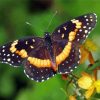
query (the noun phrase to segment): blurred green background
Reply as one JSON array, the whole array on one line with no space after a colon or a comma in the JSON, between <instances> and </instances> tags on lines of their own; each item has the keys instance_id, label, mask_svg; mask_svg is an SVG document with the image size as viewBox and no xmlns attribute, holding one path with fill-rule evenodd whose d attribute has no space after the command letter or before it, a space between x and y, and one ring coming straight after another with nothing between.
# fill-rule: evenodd
<instances>
[{"instance_id":1,"label":"blurred green background","mask_svg":"<svg viewBox=\"0 0 100 100\"><path fill-rule=\"evenodd\" d=\"M0 0L0 45L4 45L3 44L16 39L34 35L35 36L43 36L45 31L48 30L48 32L53 32L54 29L61 24L66 21L78 16L88 13L92 13L92 12L96 13L98 17L98 21L95 29L91 33L89 37L90 38L97 44L100 45L100 18L100 0ZM23 67L15 68L14 68L9 65L4 64L0 64L0 100L47 100L45 99L54 100L67 100L67 96L64 90L66 90L66 81L62 80L60 75L57 75L49 80L42 83L38 83L34 81L32 81L25 76L23 72ZM49 28L47 30L47 27L52 17L57 10L58 14L54 17L52 22ZM99 51L94 53L94 55L95 59L99 59L99 55L100 53Z\"/></svg>"}]
</instances>

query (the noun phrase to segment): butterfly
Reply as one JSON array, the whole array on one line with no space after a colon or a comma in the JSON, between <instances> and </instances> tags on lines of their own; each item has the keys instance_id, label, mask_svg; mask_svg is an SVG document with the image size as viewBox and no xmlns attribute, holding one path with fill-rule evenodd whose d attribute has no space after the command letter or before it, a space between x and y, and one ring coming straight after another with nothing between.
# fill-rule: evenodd
<instances>
[{"instance_id":1,"label":"butterfly","mask_svg":"<svg viewBox=\"0 0 100 100\"><path fill-rule=\"evenodd\" d=\"M27 77L38 82L43 82L44 80L48 80L49 78L54 76L58 73L59 74L68 74L72 72L79 64L80 58L81 58L80 54L80 50L79 46L85 41L91 31L95 26L97 19L97 17L95 13L89 13L91 14L86 14L78 17L63 24L56 28L52 34L51 36L49 32L45 32L44 38L36 37L32 36L10 42L0 47L0 61L3 63L7 63L13 66L19 67L19 66L23 65L24 67L24 71Z\"/></svg>"}]
</instances>

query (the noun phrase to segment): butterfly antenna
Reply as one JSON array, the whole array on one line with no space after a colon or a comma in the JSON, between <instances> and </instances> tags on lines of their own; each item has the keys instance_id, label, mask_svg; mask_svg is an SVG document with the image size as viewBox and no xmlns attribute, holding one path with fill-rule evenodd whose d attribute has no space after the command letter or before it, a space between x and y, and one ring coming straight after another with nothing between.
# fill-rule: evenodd
<instances>
[{"instance_id":1,"label":"butterfly antenna","mask_svg":"<svg viewBox=\"0 0 100 100\"><path fill-rule=\"evenodd\" d=\"M30 22L26 22L24 23L33 28L34 27ZM38 30L42 32L41 33L45 32L41 29Z\"/></svg>"},{"instance_id":2,"label":"butterfly antenna","mask_svg":"<svg viewBox=\"0 0 100 100\"><path fill-rule=\"evenodd\" d=\"M29 22L24 22L28 25L31 26L33 25Z\"/></svg>"},{"instance_id":3,"label":"butterfly antenna","mask_svg":"<svg viewBox=\"0 0 100 100\"><path fill-rule=\"evenodd\" d=\"M50 26L54 17L55 17L58 12L56 10L50 21L48 25L46 30L48 30L48 29Z\"/></svg>"}]
</instances>

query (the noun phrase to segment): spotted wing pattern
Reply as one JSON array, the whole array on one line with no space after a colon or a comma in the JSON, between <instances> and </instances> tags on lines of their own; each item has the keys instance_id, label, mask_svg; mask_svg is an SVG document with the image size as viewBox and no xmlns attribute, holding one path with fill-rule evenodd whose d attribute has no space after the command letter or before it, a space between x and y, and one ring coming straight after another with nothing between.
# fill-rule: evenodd
<instances>
[{"instance_id":1,"label":"spotted wing pattern","mask_svg":"<svg viewBox=\"0 0 100 100\"><path fill-rule=\"evenodd\" d=\"M52 68L48 67L42 68L43 67L37 68L37 67L33 65L28 62L25 62L24 68L25 68L24 72L28 78L31 78L29 79L34 80L38 82L42 82L49 79L49 78L54 76L56 73Z\"/></svg>"},{"instance_id":2,"label":"spotted wing pattern","mask_svg":"<svg viewBox=\"0 0 100 100\"><path fill-rule=\"evenodd\" d=\"M64 40L68 41L69 39L69 33L77 31L76 32L75 38L73 42L76 42L81 43L86 39L90 32L95 26L97 19L97 17L95 13L91 13L89 14L83 15L72 20L65 23L61 25L57 28L55 30L52 35L53 40L55 41L59 41L62 40L60 41Z\"/></svg>"},{"instance_id":3,"label":"spotted wing pattern","mask_svg":"<svg viewBox=\"0 0 100 100\"><path fill-rule=\"evenodd\" d=\"M58 73L63 74L67 74L71 72L76 68L77 68L77 67L79 63L81 55L80 57L80 51L79 47L78 47L74 45L73 44L69 55L64 61L59 64L61 65L58 65Z\"/></svg>"},{"instance_id":4,"label":"spotted wing pattern","mask_svg":"<svg viewBox=\"0 0 100 100\"><path fill-rule=\"evenodd\" d=\"M46 48L44 44L43 46L39 46L39 48L34 51L31 51L29 55L29 57L33 57L31 58L36 57L34 58L38 59L38 61L35 60L36 64L36 66L29 61L28 60L27 58L23 63L24 65L24 70L25 68L24 72L28 78L31 78L29 79L34 80L38 82L43 82L44 80L48 80L49 78L54 76L56 73L51 67L52 66L48 66L42 67L37 65L39 63L40 63L40 66L42 62L43 63L43 61L41 62L38 62L40 60L44 60L50 59L49 53ZM44 66L45 64L47 62L44 62Z\"/></svg>"},{"instance_id":5,"label":"spotted wing pattern","mask_svg":"<svg viewBox=\"0 0 100 100\"><path fill-rule=\"evenodd\" d=\"M73 68L76 68L78 66L81 55L80 57L79 47L81 43L82 44L85 40L89 34L91 30L95 27L96 21L96 14L92 13L91 14L87 14L76 18L63 24L64 25L61 25L53 32L52 36L52 40L55 41L59 43L59 41L63 43L63 50L65 46L66 46L68 42L72 43L71 49L69 50L70 52L68 57L66 57L66 59L59 64L58 65L58 73L62 74L67 73L69 73L75 69ZM59 48L62 48L61 44L60 46L59 44ZM59 51L58 49L57 53Z\"/></svg>"},{"instance_id":6,"label":"spotted wing pattern","mask_svg":"<svg viewBox=\"0 0 100 100\"><path fill-rule=\"evenodd\" d=\"M45 38L31 37L24 39L20 39L13 42L10 42L0 47L0 61L3 63L9 63L10 65L17 66L24 65L24 71L27 77L38 82L43 82L44 80L48 80L49 78L54 76L57 72L61 74L69 73L73 71L76 66L78 66L80 58L80 54L79 45L86 39L90 32L94 27L96 23L96 14L92 13L91 14L87 14L76 18L61 25L57 28L56 29L51 36L52 44L54 55L51 55L54 56L56 58L56 62L58 66L58 70L56 71L54 71L51 65L52 65L50 59L51 56L47 48L44 44L45 44Z\"/></svg>"},{"instance_id":7,"label":"spotted wing pattern","mask_svg":"<svg viewBox=\"0 0 100 100\"><path fill-rule=\"evenodd\" d=\"M41 38L31 37L30 37L25 39L20 39L13 42L10 42L0 47L0 61L3 63L7 63L13 66L20 66L25 58L26 58L31 51L32 50L36 49L34 50L36 50L40 44L42 47L43 41Z\"/></svg>"}]
</instances>

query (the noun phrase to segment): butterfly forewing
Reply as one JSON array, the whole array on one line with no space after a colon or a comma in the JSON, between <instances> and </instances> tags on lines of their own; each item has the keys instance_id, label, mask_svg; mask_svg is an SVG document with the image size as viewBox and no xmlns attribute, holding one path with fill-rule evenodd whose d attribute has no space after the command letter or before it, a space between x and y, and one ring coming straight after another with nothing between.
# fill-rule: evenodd
<instances>
[{"instance_id":1,"label":"butterfly forewing","mask_svg":"<svg viewBox=\"0 0 100 100\"><path fill-rule=\"evenodd\" d=\"M14 66L20 66L22 64L23 60L27 58L28 54L33 50L33 52L40 46L42 46L43 42L44 41L40 38L32 37L28 37L30 38L16 40L12 42L10 42L0 47L0 61L3 63L7 63Z\"/></svg>"},{"instance_id":2,"label":"butterfly forewing","mask_svg":"<svg viewBox=\"0 0 100 100\"><path fill-rule=\"evenodd\" d=\"M55 30L52 35L53 40L56 41L63 40L75 42L80 43L82 43L86 38L89 34L91 30L95 27L96 21L97 20L96 17L97 17L96 14L92 13L90 14L83 15L81 16L76 18L61 25L57 28ZM73 36L74 34L74 38Z\"/></svg>"},{"instance_id":3,"label":"butterfly forewing","mask_svg":"<svg viewBox=\"0 0 100 100\"><path fill-rule=\"evenodd\" d=\"M59 45L58 47L58 48L62 48L62 52L64 51L64 52L63 56L62 56L58 59L62 60L62 63L61 61L59 65L58 63L58 73L62 74L67 73L69 73L75 69L73 68L77 68L78 65L80 60L80 51L79 47L87 37L92 29L95 27L96 21L96 14L92 13L91 14L87 14L76 18L61 25L53 32L52 36L52 40L57 42L59 44L59 41L62 42L63 45ZM63 50L66 48L67 45L68 47L68 50L65 51ZM60 58L64 57L64 56L66 57L67 58L63 60L61 59ZM68 41L70 44L71 42L71 46L68 46ZM57 52L59 52L59 49L57 49ZM65 55L67 54L68 51L68 56L66 56Z\"/></svg>"}]
</instances>

